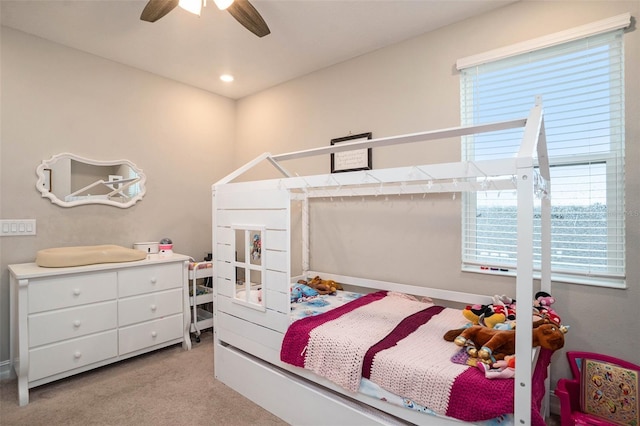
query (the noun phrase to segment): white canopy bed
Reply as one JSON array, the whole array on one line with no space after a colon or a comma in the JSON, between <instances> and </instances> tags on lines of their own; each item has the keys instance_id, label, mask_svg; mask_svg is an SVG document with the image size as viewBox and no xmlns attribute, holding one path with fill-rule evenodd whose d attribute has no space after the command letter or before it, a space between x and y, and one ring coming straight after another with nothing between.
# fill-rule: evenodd
<instances>
[{"instance_id":1,"label":"white canopy bed","mask_svg":"<svg viewBox=\"0 0 640 426\"><path fill-rule=\"evenodd\" d=\"M279 155L263 154L213 185L213 238L215 289L215 374L218 379L291 424L399 424L403 423L456 424L461 420L444 416L425 418L422 412L398 407L378 398L349 390L325 377L283 361L282 345L292 320L292 283L319 275L324 278L370 291L386 290L420 297L424 296L459 304L492 303L489 296L341 275L341 271L310 271L309 202L315 199L358 197L373 202L392 194L419 195L437 193L509 189L517 191L518 215L517 270L515 300L532 301L537 290L550 292L550 223L549 172L542 108L539 100L526 118L484 125L461 127L348 143ZM503 159L414 166L308 176L293 176L281 165L282 161L337 152L458 137L517 127L525 128L518 156ZM509 421L524 425L532 424L532 380L539 351L531 348L533 329L530 321L521 321L516 329L516 359L534 362L517 362L512 382L514 411ZM533 231L534 198L541 194L542 257L540 288L534 289ZM238 177L266 159L283 174L282 178L248 182L233 182ZM301 238L292 238L292 223L300 225ZM302 267L292 268L292 259L301 259ZM548 404L546 399L542 405L543 416ZM292 274L293 270L302 270L302 275Z\"/></svg>"}]
</instances>

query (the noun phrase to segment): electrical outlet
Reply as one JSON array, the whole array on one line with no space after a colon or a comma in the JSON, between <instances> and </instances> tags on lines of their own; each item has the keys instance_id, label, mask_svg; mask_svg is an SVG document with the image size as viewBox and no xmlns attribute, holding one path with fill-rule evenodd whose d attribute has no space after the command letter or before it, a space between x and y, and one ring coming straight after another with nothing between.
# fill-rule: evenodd
<instances>
[{"instance_id":1,"label":"electrical outlet","mask_svg":"<svg viewBox=\"0 0 640 426\"><path fill-rule=\"evenodd\" d=\"M26 219L22 220L14 219L10 219L8 220L0 220L0 236L17 236L36 235L36 219Z\"/></svg>"}]
</instances>

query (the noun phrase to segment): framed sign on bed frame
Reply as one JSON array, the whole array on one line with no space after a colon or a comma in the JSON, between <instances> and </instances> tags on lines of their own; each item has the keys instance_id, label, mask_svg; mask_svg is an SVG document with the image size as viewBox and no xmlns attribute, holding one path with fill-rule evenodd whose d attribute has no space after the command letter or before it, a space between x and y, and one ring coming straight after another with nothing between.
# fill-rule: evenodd
<instances>
[{"instance_id":1,"label":"framed sign on bed frame","mask_svg":"<svg viewBox=\"0 0 640 426\"><path fill-rule=\"evenodd\" d=\"M353 150L336 152L331 154L331 173L364 170L372 170L372 148L354 149ZM372 137L372 132L368 132L332 139L331 142L332 146L342 143L351 143L366 140L370 140Z\"/></svg>"}]
</instances>

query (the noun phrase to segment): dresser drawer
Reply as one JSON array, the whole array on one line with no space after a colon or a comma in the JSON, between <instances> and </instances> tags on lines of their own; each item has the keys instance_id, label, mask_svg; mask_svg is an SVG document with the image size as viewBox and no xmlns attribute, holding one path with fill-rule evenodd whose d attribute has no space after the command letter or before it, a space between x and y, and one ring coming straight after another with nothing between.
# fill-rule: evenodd
<instances>
[{"instance_id":1,"label":"dresser drawer","mask_svg":"<svg viewBox=\"0 0 640 426\"><path fill-rule=\"evenodd\" d=\"M101 272L85 274L58 276L33 280L29 282L28 291L28 312L33 313L109 300L115 299L117 295L117 272Z\"/></svg>"},{"instance_id":2,"label":"dresser drawer","mask_svg":"<svg viewBox=\"0 0 640 426\"><path fill-rule=\"evenodd\" d=\"M29 350L29 381L34 381L59 373L88 365L117 356L117 330L113 330L106 332L70 340L60 343Z\"/></svg>"},{"instance_id":3,"label":"dresser drawer","mask_svg":"<svg viewBox=\"0 0 640 426\"><path fill-rule=\"evenodd\" d=\"M184 268L183 263L179 262L170 264L149 266L122 270L118 272L118 293L119 297L124 297L180 287L182 287Z\"/></svg>"},{"instance_id":4,"label":"dresser drawer","mask_svg":"<svg viewBox=\"0 0 640 426\"><path fill-rule=\"evenodd\" d=\"M176 289L125 298L118 301L118 323L120 327L154 319L174 314L183 312L183 289Z\"/></svg>"},{"instance_id":5,"label":"dresser drawer","mask_svg":"<svg viewBox=\"0 0 640 426\"><path fill-rule=\"evenodd\" d=\"M174 339L178 339L182 337L184 332L183 321L183 314L179 314L119 329L119 351L120 355L139 350L166 342Z\"/></svg>"},{"instance_id":6,"label":"dresser drawer","mask_svg":"<svg viewBox=\"0 0 640 426\"><path fill-rule=\"evenodd\" d=\"M108 330L117 328L117 301L112 301L40 313L30 315L28 319L29 339L29 347L41 346L46 344Z\"/></svg>"}]
</instances>

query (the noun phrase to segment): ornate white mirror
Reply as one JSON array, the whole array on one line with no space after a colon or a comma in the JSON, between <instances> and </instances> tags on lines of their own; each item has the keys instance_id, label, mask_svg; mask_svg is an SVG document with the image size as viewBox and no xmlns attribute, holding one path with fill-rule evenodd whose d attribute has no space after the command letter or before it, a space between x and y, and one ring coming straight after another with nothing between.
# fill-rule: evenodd
<instances>
[{"instance_id":1,"label":"ornate white mirror","mask_svg":"<svg viewBox=\"0 0 640 426\"><path fill-rule=\"evenodd\" d=\"M127 160L118 160L108 161L92 160L68 153L55 154L50 160L44 160L36 169L38 180L36 185L42 196L50 199L52 203L65 207L89 204L104 204L122 208L130 207L143 198L145 191L146 176L135 164Z\"/></svg>"}]
</instances>

